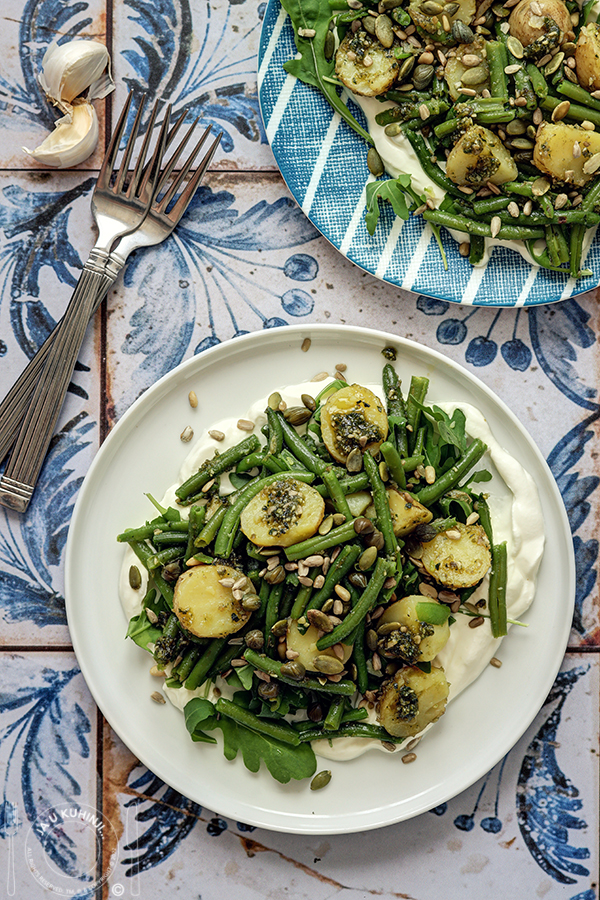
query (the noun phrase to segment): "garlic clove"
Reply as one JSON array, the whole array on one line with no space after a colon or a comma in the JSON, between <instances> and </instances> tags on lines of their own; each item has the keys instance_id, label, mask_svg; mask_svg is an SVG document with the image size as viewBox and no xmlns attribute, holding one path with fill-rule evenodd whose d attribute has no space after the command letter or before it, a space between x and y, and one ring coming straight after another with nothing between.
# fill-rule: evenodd
<instances>
[{"instance_id":1,"label":"garlic clove","mask_svg":"<svg viewBox=\"0 0 600 900\"><path fill-rule=\"evenodd\" d=\"M110 58L106 47L97 41L87 40L73 40L60 45L54 42L48 47L42 62L42 70L38 78L40 85L51 102L63 109L65 103L71 102L89 88L93 90L96 82L101 81L105 88L101 96L105 96L115 87L110 74ZM103 74L108 67L108 85ZM101 95L94 93L96 99Z\"/></svg>"},{"instance_id":2,"label":"garlic clove","mask_svg":"<svg viewBox=\"0 0 600 900\"><path fill-rule=\"evenodd\" d=\"M98 119L94 107L85 100L78 99L69 107L71 111L55 122L55 130L33 151L23 148L28 153L39 162L53 167L64 168L74 166L88 158L93 152L98 141L99 133Z\"/></svg>"}]
</instances>

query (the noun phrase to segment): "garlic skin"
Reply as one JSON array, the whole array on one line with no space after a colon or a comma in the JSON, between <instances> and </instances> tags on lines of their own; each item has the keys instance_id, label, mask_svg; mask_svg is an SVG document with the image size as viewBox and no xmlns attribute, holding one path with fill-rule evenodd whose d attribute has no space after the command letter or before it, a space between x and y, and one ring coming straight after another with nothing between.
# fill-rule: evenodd
<instances>
[{"instance_id":1,"label":"garlic skin","mask_svg":"<svg viewBox=\"0 0 600 900\"><path fill-rule=\"evenodd\" d=\"M42 71L37 78L48 99L66 113L70 111L68 105L89 88L88 99L100 99L115 89L110 72L110 56L105 46L97 41L89 40L73 40L59 46L55 41L48 47L42 62Z\"/></svg>"},{"instance_id":2,"label":"garlic skin","mask_svg":"<svg viewBox=\"0 0 600 900\"><path fill-rule=\"evenodd\" d=\"M52 167L63 168L74 166L88 158L93 152L98 141L99 129L97 114L93 106L84 99L76 99L70 107L71 112L55 122L55 129L34 151L22 148L39 162Z\"/></svg>"}]
</instances>

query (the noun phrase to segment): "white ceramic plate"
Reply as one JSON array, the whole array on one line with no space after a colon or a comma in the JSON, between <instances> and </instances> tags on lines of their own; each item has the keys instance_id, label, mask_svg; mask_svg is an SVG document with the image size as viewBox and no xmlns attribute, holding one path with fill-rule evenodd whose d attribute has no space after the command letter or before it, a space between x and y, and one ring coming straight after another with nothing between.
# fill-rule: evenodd
<instances>
[{"instance_id":1,"label":"white ceramic plate","mask_svg":"<svg viewBox=\"0 0 600 900\"><path fill-rule=\"evenodd\" d=\"M130 750L159 777L197 803L239 821L283 832L326 834L361 831L407 819L447 801L484 775L510 750L535 717L555 679L569 635L574 599L574 564L571 537L563 504L549 469L527 432L503 403L475 377L434 351L390 334L349 327L318 325L282 328L244 336L204 352L163 377L128 410L99 451L81 489L72 520L66 553L66 588L67 612L74 648L87 684L105 717ZM264 769L252 775L240 760L226 761L219 746L192 743L188 736L181 713L169 705L159 706L149 698L156 685L149 673L151 657L124 637L127 624L118 598L118 580L123 551L114 536L125 528L142 522L151 514L144 492L161 496L165 488L177 480L179 467L190 448L178 437L187 424L198 434L224 415L243 415L253 400L288 383L297 383L345 361L352 381L373 381L379 377L384 360L380 351L390 345L398 350L397 370L406 385L412 373L431 377L431 401L455 400L471 402L482 410L498 439L532 473L540 491L548 538L538 582L538 598L525 617L530 627L513 629L502 647L502 669L490 668L456 700L419 746L418 757L408 768L396 755L373 752L348 763L321 762L334 773L326 790L311 792L308 781L279 785ZM196 391L200 406L192 411L187 400L190 389ZM308 353L299 349L306 336L313 342Z\"/></svg>"}]
</instances>

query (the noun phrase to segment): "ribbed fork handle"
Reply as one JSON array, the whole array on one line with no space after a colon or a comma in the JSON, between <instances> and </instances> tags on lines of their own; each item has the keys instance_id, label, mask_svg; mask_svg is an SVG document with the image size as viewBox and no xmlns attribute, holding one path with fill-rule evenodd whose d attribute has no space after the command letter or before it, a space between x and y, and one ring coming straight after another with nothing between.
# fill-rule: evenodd
<instances>
[{"instance_id":1,"label":"ribbed fork handle","mask_svg":"<svg viewBox=\"0 0 600 900\"><path fill-rule=\"evenodd\" d=\"M106 253L92 251L80 277L77 286L61 322L55 331L52 344L47 353L43 368L19 432L12 454L0 482L0 504L20 512L26 512L58 418L89 321L98 303L100 293L104 294L118 273L119 268L109 266L108 272L105 268L108 258Z\"/></svg>"}]
</instances>

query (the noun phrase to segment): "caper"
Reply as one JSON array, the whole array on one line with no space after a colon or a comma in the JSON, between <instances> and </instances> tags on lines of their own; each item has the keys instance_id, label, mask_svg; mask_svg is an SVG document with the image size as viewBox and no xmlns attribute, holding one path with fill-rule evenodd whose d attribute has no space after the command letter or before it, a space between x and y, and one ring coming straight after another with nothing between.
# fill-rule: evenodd
<instances>
[{"instance_id":1,"label":"caper","mask_svg":"<svg viewBox=\"0 0 600 900\"><path fill-rule=\"evenodd\" d=\"M415 88L420 91L425 89L428 86L432 79L434 74L434 67L431 65L425 64L421 64L415 67L412 78Z\"/></svg>"},{"instance_id":2,"label":"caper","mask_svg":"<svg viewBox=\"0 0 600 900\"><path fill-rule=\"evenodd\" d=\"M367 518L363 516L358 516L354 521L354 529L357 534L363 534L365 535L373 533L375 530L373 523Z\"/></svg>"},{"instance_id":3,"label":"caper","mask_svg":"<svg viewBox=\"0 0 600 900\"><path fill-rule=\"evenodd\" d=\"M138 590L141 586L142 581L141 576L139 569L136 565L132 565L129 570L129 582L131 589Z\"/></svg>"},{"instance_id":4,"label":"caper","mask_svg":"<svg viewBox=\"0 0 600 900\"><path fill-rule=\"evenodd\" d=\"M263 632L259 629L255 629L246 633L244 639L246 644L250 649L257 650L261 650L264 645L264 637Z\"/></svg>"},{"instance_id":5,"label":"caper","mask_svg":"<svg viewBox=\"0 0 600 900\"><path fill-rule=\"evenodd\" d=\"M258 688L258 693L261 698L265 700L271 700L276 699L279 693L279 685L275 682L265 682L261 681Z\"/></svg>"},{"instance_id":6,"label":"caper","mask_svg":"<svg viewBox=\"0 0 600 900\"><path fill-rule=\"evenodd\" d=\"M298 426L306 423L310 418L312 414L311 410L304 406L300 407L289 407L284 412L284 417L292 426Z\"/></svg>"},{"instance_id":7,"label":"caper","mask_svg":"<svg viewBox=\"0 0 600 900\"><path fill-rule=\"evenodd\" d=\"M365 542L368 548L372 548L373 547L377 550L382 550L385 544L385 540L383 534L379 531L375 531L371 534L367 535Z\"/></svg>"},{"instance_id":8,"label":"caper","mask_svg":"<svg viewBox=\"0 0 600 900\"><path fill-rule=\"evenodd\" d=\"M367 156L367 166L372 175L376 177L383 175L385 170L383 163L379 154L375 147L371 147L368 151Z\"/></svg>"},{"instance_id":9,"label":"caper","mask_svg":"<svg viewBox=\"0 0 600 900\"><path fill-rule=\"evenodd\" d=\"M285 580L286 574L283 566L279 565L274 568L266 572L264 576L265 581L270 584L280 584Z\"/></svg>"},{"instance_id":10,"label":"caper","mask_svg":"<svg viewBox=\"0 0 600 900\"><path fill-rule=\"evenodd\" d=\"M349 582L355 587L359 589L364 589L367 585L367 578L363 573L359 572L352 572L348 577Z\"/></svg>"},{"instance_id":11,"label":"caper","mask_svg":"<svg viewBox=\"0 0 600 900\"><path fill-rule=\"evenodd\" d=\"M241 604L244 609L250 611L254 611L260 608L261 604L261 600L256 593L249 592L244 594L241 600Z\"/></svg>"},{"instance_id":12,"label":"caper","mask_svg":"<svg viewBox=\"0 0 600 900\"><path fill-rule=\"evenodd\" d=\"M314 668L319 672L326 675L336 675L341 673L344 668L343 662L336 657L324 654L316 656L313 660Z\"/></svg>"},{"instance_id":13,"label":"caper","mask_svg":"<svg viewBox=\"0 0 600 900\"><path fill-rule=\"evenodd\" d=\"M164 580L168 582L172 582L176 581L181 573L181 568L179 562L172 562L163 567L161 573Z\"/></svg>"},{"instance_id":14,"label":"caper","mask_svg":"<svg viewBox=\"0 0 600 900\"><path fill-rule=\"evenodd\" d=\"M475 40L475 35L471 28L459 20L453 21L451 32L454 39L460 43L471 43Z\"/></svg>"},{"instance_id":15,"label":"caper","mask_svg":"<svg viewBox=\"0 0 600 900\"><path fill-rule=\"evenodd\" d=\"M330 770L323 770L316 774L313 778L310 785L310 790L318 790L323 788L328 785L331 780L332 774Z\"/></svg>"},{"instance_id":16,"label":"caper","mask_svg":"<svg viewBox=\"0 0 600 900\"><path fill-rule=\"evenodd\" d=\"M283 663L280 670L282 676L296 680L301 680L306 675L306 670L303 664L297 659Z\"/></svg>"}]
</instances>

